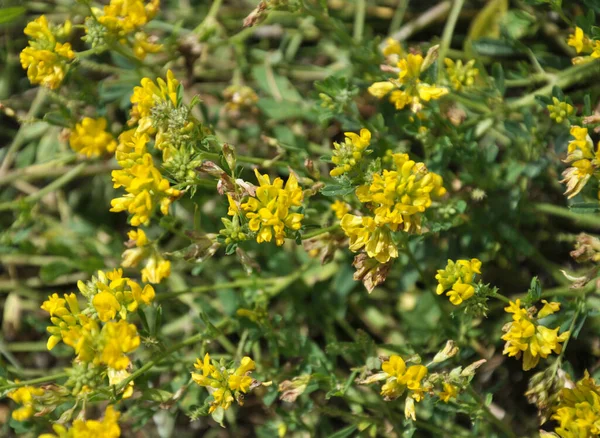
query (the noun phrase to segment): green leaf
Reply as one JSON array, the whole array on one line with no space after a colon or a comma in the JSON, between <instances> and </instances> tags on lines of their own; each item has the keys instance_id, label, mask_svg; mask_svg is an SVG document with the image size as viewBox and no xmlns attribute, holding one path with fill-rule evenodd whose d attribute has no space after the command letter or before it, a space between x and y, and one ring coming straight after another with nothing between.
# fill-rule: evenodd
<instances>
[{"instance_id":1,"label":"green leaf","mask_svg":"<svg viewBox=\"0 0 600 438\"><path fill-rule=\"evenodd\" d=\"M19 7L14 7L0 8L0 24L10 23L15 20L26 12L26 7L17 6Z\"/></svg>"},{"instance_id":2,"label":"green leaf","mask_svg":"<svg viewBox=\"0 0 600 438\"><path fill-rule=\"evenodd\" d=\"M464 47L467 52L470 51L471 45L481 38L498 38L500 35L500 24L508 10L508 0L490 0L484 8L480 10L471 23L467 37L465 41Z\"/></svg>"},{"instance_id":3,"label":"green leaf","mask_svg":"<svg viewBox=\"0 0 600 438\"><path fill-rule=\"evenodd\" d=\"M354 191L354 187L349 185L337 184L328 184L321 189L321 193L325 196L331 197L336 196L344 196L349 194Z\"/></svg>"},{"instance_id":4,"label":"green leaf","mask_svg":"<svg viewBox=\"0 0 600 438\"><path fill-rule=\"evenodd\" d=\"M173 397L173 393L163 390L155 388L145 390L142 394L141 399L144 400L148 400L160 403L164 403L168 401Z\"/></svg>"},{"instance_id":5,"label":"green leaf","mask_svg":"<svg viewBox=\"0 0 600 438\"><path fill-rule=\"evenodd\" d=\"M574 203L569 206L569 209L574 212L580 214L592 214L600 212L600 206L598 202L581 202L579 203Z\"/></svg>"},{"instance_id":6,"label":"green leaf","mask_svg":"<svg viewBox=\"0 0 600 438\"><path fill-rule=\"evenodd\" d=\"M521 53L513 47L513 45L505 41L486 38L482 38L472 42L472 48L478 55L496 57L503 57L514 56Z\"/></svg>"},{"instance_id":7,"label":"green leaf","mask_svg":"<svg viewBox=\"0 0 600 438\"><path fill-rule=\"evenodd\" d=\"M345 438L351 436L353 436L355 431L358 429L358 425L352 425L347 427L346 427L330 435L329 434L329 438Z\"/></svg>"},{"instance_id":8,"label":"green leaf","mask_svg":"<svg viewBox=\"0 0 600 438\"><path fill-rule=\"evenodd\" d=\"M501 64L499 63L494 63L492 67L492 74L494 78L495 84L501 95L503 96L505 92L505 78L504 71Z\"/></svg>"},{"instance_id":9,"label":"green leaf","mask_svg":"<svg viewBox=\"0 0 600 438\"><path fill-rule=\"evenodd\" d=\"M281 121L291 119L304 119L310 121L316 120L316 116L314 112L308 110L301 105L287 101L278 101L274 99L264 98L258 101L257 105L262 112L268 117L275 121Z\"/></svg>"},{"instance_id":10,"label":"green leaf","mask_svg":"<svg viewBox=\"0 0 600 438\"><path fill-rule=\"evenodd\" d=\"M531 281L530 287L526 297L526 303L530 306L538 302L541 298L542 289L540 281L537 277L533 277Z\"/></svg>"},{"instance_id":11,"label":"green leaf","mask_svg":"<svg viewBox=\"0 0 600 438\"><path fill-rule=\"evenodd\" d=\"M264 66L257 66L252 69L252 75L261 89L272 96L276 99L280 99L292 102L298 102L302 101L302 96L292 84L288 78L274 73L272 69L268 69Z\"/></svg>"},{"instance_id":12,"label":"green leaf","mask_svg":"<svg viewBox=\"0 0 600 438\"><path fill-rule=\"evenodd\" d=\"M211 415L214 421L218 423L221 427L225 428L223 421L224 421L225 411L222 407L219 406L215 411L213 411Z\"/></svg>"}]
</instances>

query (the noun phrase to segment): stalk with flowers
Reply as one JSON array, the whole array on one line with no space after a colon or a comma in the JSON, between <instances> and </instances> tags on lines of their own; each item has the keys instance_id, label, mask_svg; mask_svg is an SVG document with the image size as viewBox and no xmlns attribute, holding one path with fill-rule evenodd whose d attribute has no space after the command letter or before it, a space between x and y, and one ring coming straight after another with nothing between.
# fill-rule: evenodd
<instances>
[{"instance_id":1,"label":"stalk with flowers","mask_svg":"<svg viewBox=\"0 0 600 438\"><path fill-rule=\"evenodd\" d=\"M0 79L0 135L7 145L0 150L1 271L0 424L3 436L75 438L93 436L331 436L590 437L600 435L599 378L597 359L599 228L598 93L593 80L600 72L600 43L594 2L465 0L429 5L410 2L262 0L242 5L234 1L184 2L173 0L60 0L51 5L28 1L0 8L0 24L8 33Z\"/></svg>"}]
</instances>

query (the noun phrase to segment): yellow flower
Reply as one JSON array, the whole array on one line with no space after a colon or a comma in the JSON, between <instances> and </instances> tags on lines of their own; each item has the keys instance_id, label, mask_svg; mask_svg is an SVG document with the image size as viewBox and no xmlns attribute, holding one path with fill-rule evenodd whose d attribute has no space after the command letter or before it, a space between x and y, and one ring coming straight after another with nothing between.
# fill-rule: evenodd
<instances>
[{"instance_id":1,"label":"yellow flower","mask_svg":"<svg viewBox=\"0 0 600 438\"><path fill-rule=\"evenodd\" d=\"M116 157L118 162L124 169L112 171L112 177L115 188L123 187L127 193L123 196L112 200L110 211L115 212L126 211L132 215L130 221L132 226L146 225L150 222L150 218L158 207L163 215L168 214L169 207L173 200L181 195L180 191L171 187L168 180L162 176L160 172L155 166L152 156L146 152L145 145L150 139L144 134L136 134L128 132L120 137L121 142L117 148Z\"/></svg>"},{"instance_id":2,"label":"yellow flower","mask_svg":"<svg viewBox=\"0 0 600 438\"><path fill-rule=\"evenodd\" d=\"M341 219L341 226L345 233L350 239L350 251L357 252L364 248L368 256L375 259L381 263L387 263L392 258L398 258L398 250L396 244L393 242L390 229L383 225L378 226L376 222L373 218L366 216L358 216L347 214Z\"/></svg>"},{"instance_id":3,"label":"yellow flower","mask_svg":"<svg viewBox=\"0 0 600 438\"><path fill-rule=\"evenodd\" d=\"M161 51L163 47L163 45L152 42L149 36L143 32L136 32L134 36L133 52L136 57L141 60L144 60L149 53L157 53Z\"/></svg>"},{"instance_id":4,"label":"yellow flower","mask_svg":"<svg viewBox=\"0 0 600 438\"><path fill-rule=\"evenodd\" d=\"M400 56L404 54L404 51L399 41L396 40L392 38L387 38L385 42L385 46L382 51L384 56L389 57L387 56L396 55Z\"/></svg>"},{"instance_id":5,"label":"yellow flower","mask_svg":"<svg viewBox=\"0 0 600 438\"><path fill-rule=\"evenodd\" d=\"M528 316L526 310L521 308L519 299L515 302L510 302L509 306L504 309L507 313L513 313L513 321L505 325L502 330L506 333L501 338L506 341L503 353L510 357L523 358L523 370L527 371L533 368L538 364L540 357L545 358L553 352L559 354L562 350L562 344L569 336L569 330L559 335L558 334L559 328L552 329L539 325L537 321Z\"/></svg>"},{"instance_id":6,"label":"yellow flower","mask_svg":"<svg viewBox=\"0 0 600 438\"><path fill-rule=\"evenodd\" d=\"M334 143L334 148L332 161L337 166L329 172L331 176L339 176L352 170L362 159L365 154L365 150L370 144L371 134L369 130L364 128L360 130L360 135L350 132L345 133L346 138L343 144Z\"/></svg>"},{"instance_id":7,"label":"yellow flower","mask_svg":"<svg viewBox=\"0 0 600 438\"><path fill-rule=\"evenodd\" d=\"M22 406L12 412L12 418L17 421L26 421L32 417L36 410L34 408L35 398L44 395L44 391L43 389L30 386L22 386L8 393L6 396Z\"/></svg>"},{"instance_id":8,"label":"yellow flower","mask_svg":"<svg viewBox=\"0 0 600 438\"><path fill-rule=\"evenodd\" d=\"M583 30L576 26L574 33L570 35L567 41L568 45L575 48L577 54L582 52L587 51L591 49L591 44L588 38L584 34Z\"/></svg>"},{"instance_id":9,"label":"yellow flower","mask_svg":"<svg viewBox=\"0 0 600 438\"><path fill-rule=\"evenodd\" d=\"M156 83L149 78L143 78L140 86L135 86L131 100L133 106L131 112L130 124L139 123L138 130L142 132L152 128L152 122L150 118L152 108L161 103L165 103L177 107L177 90L180 82L175 77L171 70L167 71L166 81L161 78L157 79Z\"/></svg>"},{"instance_id":10,"label":"yellow flower","mask_svg":"<svg viewBox=\"0 0 600 438\"><path fill-rule=\"evenodd\" d=\"M80 317L79 308L75 294L63 295L64 298L61 298L55 293L48 297L48 300L43 302L41 308L50 314L52 325L47 327L47 331L51 334L47 342L47 349L52 350L66 335L72 327L80 324Z\"/></svg>"},{"instance_id":11,"label":"yellow flower","mask_svg":"<svg viewBox=\"0 0 600 438\"><path fill-rule=\"evenodd\" d=\"M583 188L594 174L600 165L600 149L594 151L594 146L587 129L577 126L573 126L570 132L574 139L569 142L568 149L568 155L563 162L571 163L571 167L567 168L562 175L564 177L561 183L565 183L567 187L565 194L569 198L576 196Z\"/></svg>"},{"instance_id":12,"label":"yellow flower","mask_svg":"<svg viewBox=\"0 0 600 438\"><path fill-rule=\"evenodd\" d=\"M117 371L126 369L130 365L130 360L126 354L132 352L137 349L140 343L140 339L135 325L130 324L123 320L116 322L111 321L104 325L101 334L101 342L102 346L99 358L100 362Z\"/></svg>"},{"instance_id":13,"label":"yellow flower","mask_svg":"<svg viewBox=\"0 0 600 438\"><path fill-rule=\"evenodd\" d=\"M146 260L146 264L141 271L143 282L158 284L165 278L169 277L171 265L170 261L164 259L154 246L148 239L145 233L141 228L136 230L131 230L128 234L129 239L128 246L135 245L135 247L127 249L123 252L121 265L124 267L136 267L142 260Z\"/></svg>"},{"instance_id":14,"label":"yellow flower","mask_svg":"<svg viewBox=\"0 0 600 438\"><path fill-rule=\"evenodd\" d=\"M32 84L40 84L51 89L56 89L64 79L69 61L75 57L70 44L57 42L55 37L48 24L46 17L43 15L28 24L23 32L33 39L29 41L29 45L20 53L20 61L23 68L27 70L27 76Z\"/></svg>"},{"instance_id":15,"label":"yellow flower","mask_svg":"<svg viewBox=\"0 0 600 438\"><path fill-rule=\"evenodd\" d=\"M214 399L209 410L211 413L219 407L227 410L230 406L235 399L239 405L243 405L243 398L240 393L247 393L252 384L253 380L249 375L255 368L255 363L251 358L247 356L241 359L240 367L227 369L219 365L217 366L211 362L210 354L206 353L203 360L197 359L194 367L203 373L191 373L192 378L198 385L210 388L209 390Z\"/></svg>"},{"instance_id":16,"label":"yellow flower","mask_svg":"<svg viewBox=\"0 0 600 438\"><path fill-rule=\"evenodd\" d=\"M596 385L595 379L591 378L586 369L584 378L577 382L574 388L565 387L561 391L559 397L559 402L552 418L560 424L555 430L559 437L564 438L579 438L596 436L600 435L600 386Z\"/></svg>"},{"instance_id":17,"label":"yellow flower","mask_svg":"<svg viewBox=\"0 0 600 438\"><path fill-rule=\"evenodd\" d=\"M274 236L277 245L283 246L286 230L295 231L300 229L304 215L290 211L291 207L300 207L303 200L303 193L294 174L291 173L284 187L282 178L276 178L271 185L269 175L261 175L255 168L255 174L260 185L256 190L256 196L248 199L241 207L249 221L249 229L256 233L257 243L270 242Z\"/></svg>"},{"instance_id":18,"label":"yellow flower","mask_svg":"<svg viewBox=\"0 0 600 438\"><path fill-rule=\"evenodd\" d=\"M109 379L109 385L114 386L118 385L124 380L130 376L129 372L125 370L116 370L112 368L108 368L107 375ZM130 381L126 386L127 387L123 390L122 397L124 399L130 398L133 394L134 388L134 382Z\"/></svg>"},{"instance_id":19,"label":"yellow flower","mask_svg":"<svg viewBox=\"0 0 600 438\"><path fill-rule=\"evenodd\" d=\"M76 124L74 130L70 133L69 140L70 146L74 151L90 157L98 157L106 153L113 153L117 146L115 139L110 133L106 131L107 122L105 118L94 119L86 117L80 122Z\"/></svg>"},{"instance_id":20,"label":"yellow flower","mask_svg":"<svg viewBox=\"0 0 600 438\"><path fill-rule=\"evenodd\" d=\"M424 58L418 54L409 54L397 62L398 74L398 78L385 82L375 82L368 89L369 93L378 98L382 98L389 94L389 101L399 110L403 109L405 106L410 105L413 112L418 112L422 109L422 105L421 101L437 100L448 93L448 89L425 83L420 80L420 76L425 67L424 62Z\"/></svg>"},{"instance_id":21,"label":"yellow flower","mask_svg":"<svg viewBox=\"0 0 600 438\"><path fill-rule=\"evenodd\" d=\"M330 208L335 214L338 219L342 219L344 215L350 211L350 206L346 203L344 202L339 200L335 200L333 204L332 204Z\"/></svg>"},{"instance_id":22,"label":"yellow flower","mask_svg":"<svg viewBox=\"0 0 600 438\"><path fill-rule=\"evenodd\" d=\"M574 107L566 102L562 102L557 98L553 96L553 104L548 105L547 108L550 114L550 118L556 121L556 123L561 123L569 117L574 111Z\"/></svg>"},{"instance_id":23,"label":"yellow flower","mask_svg":"<svg viewBox=\"0 0 600 438\"><path fill-rule=\"evenodd\" d=\"M422 400L423 396L422 380L426 377L428 371L426 367L422 365L414 365L407 367L404 361L400 356L392 355L388 361L384 361L382 365L382 370L387 374L386 383L382 386L381 394L388 400L393 400L403 395L407 389L411 391L410 396L418 402Z\"/></svg>"},{"instance_id":24,"label":"yellow flower","mask_svg":"<svg viewBox=\"0 0 600 438\"><path fill-rule=\"evenodd\" d=\"M438 394L439 397L443 402L448 403L451 399L455 399L458 394L458 389L456 386L446 382L443 383L443 388L444 390Z\"/></svg>"},{"instance_id":25,"label":"yellow flower","mask_svg":"<svg viewBox=\"0 0 600 438\"><path fill-rule=\"evenodd\" d=\"M102 322L106 322L114 318L118 315L123 319L126 318L128 312L136 311L139 305L148 305L153 301L155 294L153 287L150 285L145 285L143 289L138 283L127 277L123 277L123 269L116 269L110 272L98 271L98 276L93 278L87 285L81 282L77 285L84 296L91 298L93 306Z\"/></svg>"},{"instance_id":26,"label":"yellow flower","mask_svg":"<svg viewBox=\"0 0 600 438\"><path fill-rule=\"evenodd\" d=\"M458 91L472 86L479 73L478 69L474 67L475 60L470 60L465 64L460 60L454 61L449 58L445 58L444 62L446 67L446 72L453 88Z\"/></svg>"},{"instance_id":27,"label":"yellow flower","mask_svg":"<svg viewBox=\"0 0 600 438\"><path fill-rule=\"evenodd\" d=\"M114 410L113 406L110 405L106 408L103 420L90 420L76 419L73 423L72 427L68 430L64 425L56 423L53 426L54 433L40 435L40 438L118 438L122 435L118 422L120 416L119 412Z\"/></svg>"},{"instance_id":28,"label":"yellow flower","mask_svg":"<svg viewBox=\"0 0 600 438\"><path fill-rule=\"evenodd\" d=\"M146 4L144 0L111 0L109 5L104 6L104 14L98 17L98 21L112 32L114 32L117 36L122 37L133 32L148 23L156 14L159 8L160 0L152 0Z\"/></svg>"},{"instance_id":29,"label":"yellow flower","mask_svg":"<svg viewBox=\"0 0 600 438\"><path fill-rule=\"evenodd\" d=\"M559 311L560 309L560 303L556 302L550 302L550 303L546 300L541 300L544 305L541 310L537 313L537 318L543 318L547 316L555 313Z\"/></svg>"},{"instance_id":30,"label":"yellow flower","mask_svg":"<svg viewBox=\"0 0 600 438\"><path fill-rule=\"evenodd\" d=\"M356 191L357 198L363 203L369 203L374 209L375 221L378 226L387 224L393 232L400 228L406 232L415 231L420 233L421 223L421 214L432 205L432 198L443 196L446 192L442 185L443 182L441 176L429 171L424 163L417 163L409 159L408 154L393 154L393 161L395 170L385 170L381 173L374 173L370 184L360 186Z\"/></svg>"},{"instance_id":31,"label":"yellow flower","mask_svg":"<svg viewBox=\"0 0 600 438\"><path fill-rule=\"evenodd\" d=\"M481 274L481 261L475 258L468 260L457 260L456 262L449 260L445 269L439 270L435 278L439 281L435 292L439 295L445 292L452 304L459 305L464 301L472 297L475 291L474 280L476 274Z\"/></svg>"}]
</instances>

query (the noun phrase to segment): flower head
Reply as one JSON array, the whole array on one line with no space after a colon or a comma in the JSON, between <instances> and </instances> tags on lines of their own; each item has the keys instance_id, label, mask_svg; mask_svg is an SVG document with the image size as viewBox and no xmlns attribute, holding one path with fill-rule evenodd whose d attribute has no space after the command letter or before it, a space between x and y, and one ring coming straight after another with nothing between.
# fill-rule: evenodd
<instances>
[{"instance_id":1,"label":"flower head","mask_svg":"<svg viewBox=\"0 0 600 438\"><path fill-rule=\"evenodd\" d=\"M405 362L400 356L392 355L388 360L383 362L382 367L383 372L387 374L387 379L381 390L381 394L388 400L393 400L403 395L406 390L410 391L410 397L417 401L421 401L423 397L422 381L426 376L428 371L426 367L422 365L412 365L407 367Z\"/></svg>"},{"instance_id":2,"label":"flower head","mask_svg":"<svg viewBox=\"0 0 600 438\"><path fill-rule=\"evenodd\" d=\"M445 58L444 63L446 67L446 72L453 88L458 91L472 86L479 74L479 70L474 67L475 60L471 60L464 64L463 64L462 60L455 61L449 58Z\"/></svg>"},{"instance_id":3,"label":"flower head","mask_svg":"<svg viewBox=\"0 0 600 438\"><path fill-rule=\"evenodd\" d=\"M464 301L472 297L475 291L474 279L476 274L481 274L481 261L475 258L470 260L457 260L456 262L449 260L445 269L439 270L436 276L438 283L436 294L441 295L444 291L454 305L459 305Z\"/></svg>"},{"instance_id":4,"label":"flower head","mask_svg":"<svg viewBox=\"0 0 600 438\"><path fill-rule=\"evenodd\" d=\"M30 386L22 386L8 393L7 397L11 399L16 403L21 405L20 407L12 412L12 418L17 421L26 421L33 416L36 411L34 406L36 398L44 395L44 389Z\"/></svg>"},{"instance_id":5,"label":"flower head","mask_svg":"<svg viewBox=\"0 0 600 438\"><path fill-rule=\"evenodd\" d=\"M556 420L559 424L554 431L562 438L569 438L590 437L600 435L600 388L586 370L585 376L572 387L566 387L561 390L559 397L559 402L555 409L552 419Z\"/></svg>"},{"instance_id":6,"label":"flower head","mask_svg":"<svg viewBox=\"0 0 600 438\"><path fill-rule=\"evenodd\" d=\"M569 198L576 196L584 187L600 166L600 149L595 150L594 145L588 133L588 129L577 126L572 126L570 132L574 139L569 142L568 149L568 154L564 162L571 164L571 167L567 168L562 174L564 178L561 182L566 183L567 187L565 194Z\"/></svg>"},{"instance_id":7,"label":"flower head","mask_svg":"<svg viewBox=\"0 0 600 438\"><path fill-rule=\"evenodd\" d=\"M256 233L256 239L258 243L269 242L274 238L277 245L283 245L287 230L296 231L300 229L304 214L293 212L291 208L302 206L303 193L294 174L290 175L284 187L282 178L277 178L271 183L269 176L260 174L256 169L255 174L260 185L256 190L256 196L250 196L246 202L241 204L241 208L249 222L249 229Z\"/></svg>"},{"instance_id":8,"label":"flower head","mask_svg":"<svg viewBox=\"0 0 600 438\"><path fill-rule=\"evenodd\" d=\"M565 120L568 120L568 118L574 111L574 107L567 102L561 101L557 98L553 96L553 104L548 105L547 108L549 112L550 118L556 121L556 123L561 123Z\"/></svg>"},{"instance_id":9,"label":"flower head","mask_svg":"<svg viewBox=\"0 0 600 438\"><path fill-rule=\"evenodd\" d=\"M69 142L72 149L77 152L90 157L98 157L106 153L111 153L115 151L117 144L114 138L110 133L106 131L107 123L105 118L94 119L86 117L76 124L69 137Z\"/></svg>"},{"instance_id":10,"label":"flower head","mask_svg":"<svg viewBox=\"0 0 600 438\"><path fill-rule=\"evenodd\" d=\"M350 132L345 133L346 137L344 143L334 143L334 148L332 162L337 166L329 172L331 176L339 176L352 170L362 159L365 154L366 148L370 145L371 135L370 131L364 128L360 130L360 135Z\"/></svg>"}]
</instances>

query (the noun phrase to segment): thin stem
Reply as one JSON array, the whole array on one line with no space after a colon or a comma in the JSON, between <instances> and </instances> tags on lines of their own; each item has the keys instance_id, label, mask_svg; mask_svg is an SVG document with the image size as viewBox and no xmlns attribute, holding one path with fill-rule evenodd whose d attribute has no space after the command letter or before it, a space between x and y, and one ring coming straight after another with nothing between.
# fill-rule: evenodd
<instances>
[{"instance_id":1,"label":"thin stem","mask_svg":"<svg viewBox=\"0 0 600 438\"><path fill-rule=\"evenodd\" d=\"M52 382L69 376L66 372L62 372L53 375L49 375L29 380L17 382L11 383L13 384L5 385L0 387L0 391L10 390L11 389L26 386L34 385L43 383Z\"/></svg>"},{"instance_id":2,"label":"thin stem","mask_svg":"<svg viewBox=\"0 0 600 438\"><path fill-rule=\"evenodd\" d=\"M33 203L39 200L48 194L67 184L82 172L87 165L85 162L76 166L67 173L52 182L37 192L22 199L19 199L0 204L0 211L8 210L17 208L24 202Z\"/></svg>"},{"instance_id":3,"label":"thin stem","mask_svg":"<svg viewBox=\"0 0 600 438\"><path fill-rule=\"evenodd\" d=\"M353 37L356 42L361 42L363 37L365 21L366 7L366 0L356 0L357 3L355 13L355 17L353 31Z\"/></svg>"},{"instance_id":4,"label":"thin stem","mask_svg":"<svg viewBox=\"0 0 600 438\"><path fill-rule=\"evenodd\" d=\"M555 376L559 369L566 350L573 333L574 328L577 320L584 306L583 301L578 300L577 304L577 308L570 325L568 331L569 335L562 345L562 349L553 366L554 367L553 376Z\"/></svg>"},{"instance_id":5,"label":"thin stem","mask_svg":"<svg viewBox=\"0 0 600 438\"><path fill-rule=\"evenodd\" d=\"M399 29L401 25L403 20L410 0L400 0L393 16L389 27L388 34L392 34Z\"/></svg>"},{"instance_id":6,"label":"thin stem","mask_svg":"<svg viewBox=\"0 0 600 438\"><path fill-rule=\"evenodd\" d=\"M156 296L156 301L163 301L175 297L187 294L196 293L202 293L225 289L231 289L255 286L266 286L276 282L282 279L282 277L278 277L274 278L257 279L257 278L240 279L232 282L220 283L209 285L196 286L188 289L160 294Z\"/></svg>"},{"instance_id":7,"label":"thin stem","mask_svg":"<svg viewBox=\"0 0 600 438\"><path fill-rule=\"evenodd\" d=\"M307 240L326 233L337 230L340 226L339 224L334 224L334 225L307 233L306 233L302 236L302 240Z\"/></svg>"},{"instance_id":8,"label":"thin stem","mask_svg":"<svg viewBox=\"0 0 600 438\"><path fill-rule=\"evenodd\" d=\"M534 209L539 212L572 220L572 221L581 226L600 229L600 216L589 214L579 214L572 211L567 208L546 203L534 204Z\"/></svg>"},{"instance_id":9,"label":"thin stem","mask_svg":"<svg viewBox=\"0 0 600 438\"><path fill-rule=\"evenodd\" d=\"M450 46L456 24L464 4L464 0L454 0L450 13L443 32L439 51L438 66L439 64L438 73L438 80L442 79L444 70L444 61L447 52Z\"/></svg>"},{"instance_id":10,"label":"thin stem","mask_svg":"<svg viewBox=\"0 0 600 438\"><path fill-rule=\"evenodd\" d=\"M182 348L199 342L208 339L207 333L199 333L179 343L168 349L158 357L149 361L143 366L137 370L117 385L116 392L120 392L132 381L133 381L140 376L168 357ZM218 329L222 328L228 324L230 320L226 319L214 326Z\"/></svg>"},{"instance_id":11,"label":"thin stem","mask_svg":"<svg viewBox=\"0 0 600 438\"><path fill-rule=\"evenodd\" d=\"M37 93L25 118L25 122L21 124L21 125L10 146L0 167L0 177L4 176L12 164L16 156L16 154L23 144L25 140L25 127L30 120L30 119L34 118L41 109L46 100L49 91L43 87L39 87Z\"/></svg>"},{"instance_id":12,"label":"thin stem","mask_svg":"<svg viewBox=\"0 0 600 438\"><path fill-rule=\"evenodd\" d=\"M510 299L502 294L501 294L497 292L492 296L495 298L508 304L510 304Z\"/></svg>"},{"instance_id":13,"label":"thin stem","mask_svg":"<svg viewBox=\"0 0 600 438\"><path fill-rule=\"evenodd\" d=\"M467 386L467 391L475 400L481 408L484 414L499 430L503 432L508 436L512 438L516 438L516 436L509 426L494 415L486 404L482 397L470 386Z\"/></svg>"},{"instance_id":14,"label":"thin stem","mask_svg":"<svg viewBox=\"0 0 600 438\"><path fill-rule=\"evenodd\" d=\"M215 19L217 15L222 4L222 0L214 0L207 14L200 24L193 30L194 33L198 33L203 30L204 27L212 23Z\"/></svg>"}]
</instances>

